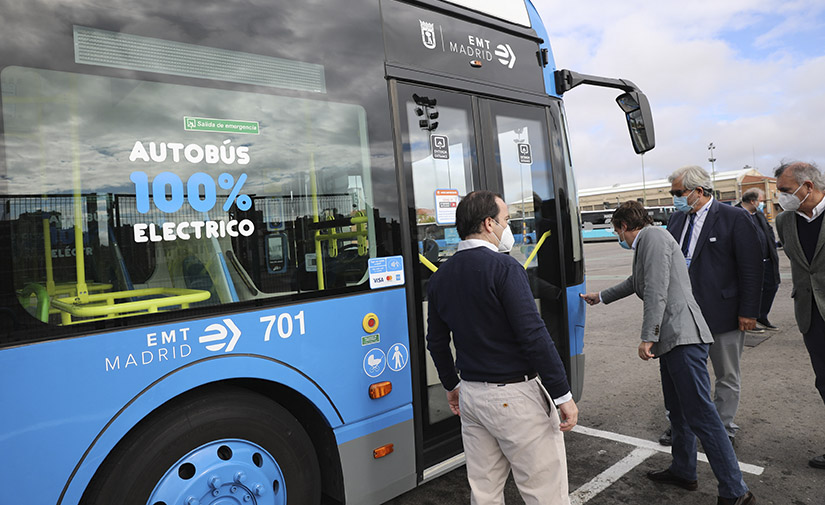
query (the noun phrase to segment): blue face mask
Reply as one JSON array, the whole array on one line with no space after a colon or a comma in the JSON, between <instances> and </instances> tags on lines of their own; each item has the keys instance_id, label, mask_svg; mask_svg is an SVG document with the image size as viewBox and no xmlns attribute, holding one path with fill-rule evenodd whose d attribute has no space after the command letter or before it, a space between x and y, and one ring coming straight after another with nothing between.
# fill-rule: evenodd
<instances>
[{"instance_id":1,"label":"blue face mask","mask_svg":"<svg viewBox=\"0 0 825 505\"><path fill-rule=\"evenodd\" d=\"M675 208L679 211L685 212L687 213L691 211L693 207L692 205L688 203L688 196L693 193L695 189L689 193L685 196L673 197L673 203Z\"/></svg>"},{"instance_id":2,"label":"blue face mask","mask_svg":"<svg viewBox=\"0 0 825 505\"><path fill-rule=\"evenodd\" d=\"M761 212L764 212L764 206L765 208L764 200L763 202L759 202L758 207L757 205L757 210Z\"/></svg>"},{"instance_id":3,"label":"blue face mask","mask_svg":"<svg viewBox=\"0 0 825 505\"><path fill-rule=\"evenodd\" d=\"M618 241L619 239L619 244L623 249L630 250L632 249L631 245L628 244L624 239L623 233L619 232L617 234Z\"/></svg>"}]
</instances>

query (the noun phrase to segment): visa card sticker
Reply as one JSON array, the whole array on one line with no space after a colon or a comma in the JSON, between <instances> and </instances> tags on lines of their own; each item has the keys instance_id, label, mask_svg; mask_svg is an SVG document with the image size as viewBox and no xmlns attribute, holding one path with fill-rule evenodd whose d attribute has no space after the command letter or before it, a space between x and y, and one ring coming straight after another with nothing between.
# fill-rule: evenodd
<instances>
[{"instance_id":1,"label":"visa card sticker","mask_svg":"<svg viewBox=\"0 0 825 505\"><path fill-rule=\"evenodd\" d=\"M370 258L368 264L370 280L370 288L375 289L404 285L403 256L390 256L392 257Z\"/></svg>"}]
</instances>

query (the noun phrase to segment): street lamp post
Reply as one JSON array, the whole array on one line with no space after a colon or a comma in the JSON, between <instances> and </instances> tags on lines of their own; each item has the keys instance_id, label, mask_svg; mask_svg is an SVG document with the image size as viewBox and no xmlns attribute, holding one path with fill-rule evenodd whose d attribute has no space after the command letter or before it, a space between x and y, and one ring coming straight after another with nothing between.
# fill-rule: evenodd
<instances>
[{"instance_id":1,"label":"street lamp post","mask_svg":"<svg viewBox=\"0 0 825 505\"><path fill-rule=\"evenodd\" d=\"M646 183L645 179L644 158L644 153L641 153L640 157L641 157L642 174L643 180L643 206L647 207L646 194Z\"/></svg>"},{"instance_id":2,"label":"street lamp post","mask_svg":"<svg viewBox=\"0 0 825 505\"><path fill-rule=\"evenodd\" d=\"M708 160L712 165L712 189L715 194L715 163L716 159L714 156L714 152L715 146L713 142L710 142L708 148L710 152L710 156Z\"/></svg>"}]
</instances>

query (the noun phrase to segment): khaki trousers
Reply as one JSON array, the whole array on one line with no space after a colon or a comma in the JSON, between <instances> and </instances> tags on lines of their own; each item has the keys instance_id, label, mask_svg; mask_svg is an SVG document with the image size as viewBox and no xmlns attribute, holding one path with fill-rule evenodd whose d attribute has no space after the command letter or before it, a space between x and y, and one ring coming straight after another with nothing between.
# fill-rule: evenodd
<instances>
[{"instance_id":1,"label":"khaki trousers","mask_svg":"<svg viewBox=\"0 0 825 505\"><path fill-rule=\"evenodd\" d=\"M745 332L738 330L712 334L714 341L710 347L709 356L712 363L715 378L713 402L729 436L735 436L740 427L733 422L740 402L741 381L740 362L744 347Z\"/></svg>"},{"instance_id":2,"label":"khaki trousers","mask_svg":"<svg viewBox=\"0 0 825 505\"><path fill-rule=\"evenodd\" d=\"M524 382L502 385L491 383L461 381L459 398L463 441L472 505L504 505L503 489L511 468L515 482L526 505L569 505L566 457L563 435L559 428L559 415L548 394L537 379Z\"/></svg>"}]
</instances>

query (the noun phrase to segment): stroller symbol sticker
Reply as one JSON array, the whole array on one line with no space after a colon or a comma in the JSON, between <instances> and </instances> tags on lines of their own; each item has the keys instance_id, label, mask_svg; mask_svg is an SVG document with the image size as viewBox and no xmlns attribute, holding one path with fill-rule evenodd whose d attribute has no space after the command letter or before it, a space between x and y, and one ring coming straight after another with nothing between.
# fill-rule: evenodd
<instances>
[{"instance_id":1,"label":"stroller symbol sticker","mask_svg":"<svg viewBox=\"0 0 825 505\"><path fill-rule=\"evenodd\" d=\"M365 356L363 366L365 373L370 377L377 377L383 372L386 366L386 356L382 350L378 348L372 348Z\"/></svg>"}]
</instances>

